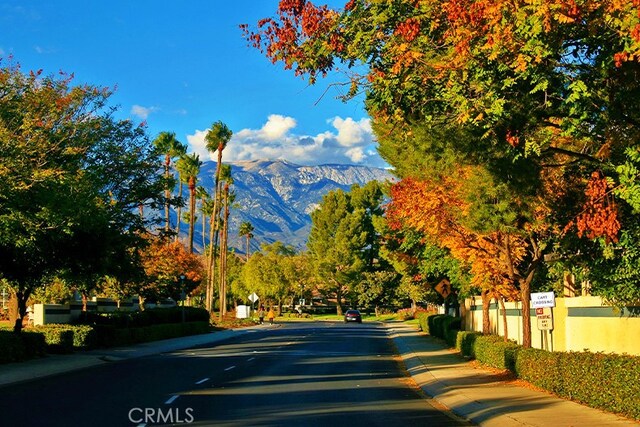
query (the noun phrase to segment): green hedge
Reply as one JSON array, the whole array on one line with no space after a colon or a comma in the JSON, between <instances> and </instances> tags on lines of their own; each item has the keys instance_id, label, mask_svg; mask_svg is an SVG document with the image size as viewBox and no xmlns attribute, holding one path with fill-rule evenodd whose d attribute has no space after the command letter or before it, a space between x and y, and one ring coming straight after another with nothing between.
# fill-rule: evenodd
<instances>
[{"instance_id":1,"label":"green hedge","mask_svg":"<svg viewBox=\"0 0 640 427\"><path fill-rule=\"evenodd\" d=\"M517 376L537 386L553 392L558 395L593 407L622 414L640 421L640 356L583 352L549 352L537 349L520 349L517 354L515 369Z\"/></svg>"},{"instance_id":2,"label":"green hedge","mask_svg":"<svg viewBox=\"0 0 640 427\"><path fill-rule=\"evenodd\" d=\"M482 334L474 331L458 331L456 338L456 349L460 351L463 356L474 358L476 357L474 349L475 342L478 337L483 335Z\"/></svg>"},{"instance_id":3,"label":"green hedge","mask_svg":"<svg viewBox=\"0 0 640 427\"><path fill-rule=\"evenodd\" d=\"M95 331L92 327L85 325L51 324L29 327L27 331L37 332L44 335L48 353L70 353L76 350L84 350L94 348L96 343L96 335Z\"/></svg>"},{"instance_id":4,"label":"green hedge","mask_svg":"<svg viewBox=\"0 0 640 427\"><path fill-rule=\"evenodd\" d=\"M37 357L44 356L46 345L44 335L40 333L30 332L24 331L20 334L16 334L11 330L0 330L0 363L5 363L18 362Z\"/></svg>"},{"instance_id":5,"label":"green hedge","mask_svg":"<svg viewBox=\"0 0 640 427\"><path fill-rule=\"evenodd\" d=\"M421 313L417 317L421 330L430 335L443 339L452 347L456 345L457 335L461 325L461 319L453 317L449 315Z\"/></svg>"},{"instance_id":6,"label":"green hedge","mask_svg":"<svg viewBox=\"0 0 640 427\"><path fill-rule=\"evenodd\" d=\"M119 311L111 313L99 313L83 312L77 323L87 325L106 325L118 328L133 328L142 327L160 324L181 323L183 314L183 307L174 307L170 308L155 308L142 311L127 312ZM193 307L184 307L184 316L186 322L209 322L209 312L205 309Z\"/></svg>"}]
</instances>

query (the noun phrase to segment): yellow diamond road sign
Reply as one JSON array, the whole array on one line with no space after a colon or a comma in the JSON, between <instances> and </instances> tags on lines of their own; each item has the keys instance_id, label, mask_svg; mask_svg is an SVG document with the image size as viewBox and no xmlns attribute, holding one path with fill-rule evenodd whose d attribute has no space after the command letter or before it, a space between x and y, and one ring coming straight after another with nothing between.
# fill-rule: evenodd
<instances>
[{"instance_id":1,"label":"yellow diamond road sign","mask_svg":"<svg viewBox=\"0 0 640 427\"><path fill-rule=\"evenodd\" d=\"M435 286L435 290L444 298L447 298L448 296L451 292L451 287L450 283L447 279L443 279Z\"/></svg>"}]
</instances>

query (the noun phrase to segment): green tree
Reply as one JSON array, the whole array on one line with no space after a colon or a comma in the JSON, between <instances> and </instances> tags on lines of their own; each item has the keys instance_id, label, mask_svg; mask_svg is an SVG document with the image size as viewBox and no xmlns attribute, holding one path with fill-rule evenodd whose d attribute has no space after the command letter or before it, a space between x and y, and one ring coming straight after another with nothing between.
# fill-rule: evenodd
<instances>
[{"instance_id":1,"label":"green tree","mask_svg":"<svg viewBox=\"0 0 640 427\"><path fill-rule=\"evenodd\" d=\"M358 280L361 273L374 268L373 263L378 258L376 251L378 246L371 216L378 212L382 196L379 184L374 182L361 187L355 184L349 193L339 190L332 191L324 196L318 208L311 214L312 225L307 245L317 276L324 282L323 290L326 294L334 296L337 303L338 314L342 314L343 297Z\"/></svg>"},{"instance_id":2,"label":"green tree","mask_svg":"<svg viewBox=\"0 0 640 427\"><path fill-rule=\"evenodd\" d=\"M63 275L73 286L88 289L96 285L96 279L109 272L119 277L130 277L140 270L135 248L145 246L140 234L158 218L140 216L135 212L141 204L157 209L161 203L163 183L158 155L146 137L144 128L127 121L117 121L112 116L112 109L106 108L110 90L89 86L72 86L70 77L44 77L37 73L24 74L16 67L0 68L0 158L4 161L0 173L0 272L14 290L18 304L18 317L15 321L15 330L19 332L29 296L50 277Z\"/></svg>"}]
</instances>

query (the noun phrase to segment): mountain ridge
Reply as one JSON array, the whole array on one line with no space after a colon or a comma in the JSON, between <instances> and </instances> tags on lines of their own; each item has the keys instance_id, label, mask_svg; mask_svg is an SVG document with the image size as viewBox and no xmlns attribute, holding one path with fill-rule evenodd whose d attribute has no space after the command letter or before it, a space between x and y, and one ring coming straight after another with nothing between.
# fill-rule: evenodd
<instances>
[{"instance_id":1,"label":"mountain ridge","mask_svg":"<svg viewBox=\"0 0 640 427\"><path fill-rule=\"evenodd\" d=\"M251 252L258 250L262 244L280 241L299 250L304 250L311 224L311 213L319 204L323 196L330 191L340 189L347 191L354 184L362 185L373 180L383 181L392 179L391 173L385 169L359 165L327 164L312 166L300 165L283 160L260 160L223 162L230 165L234 183L230 188L236 195L234 205L230 212L229 246L235 248L238 253L245 253L246 241L238 236L238 230L241 223L250 222L254 228L254 237L251 242ZM213 189L216 161L206 161L202 165L198 183L208 190ZM194 229L194 246L198 252L202 252L202 225L199 220ZM183 223L181 230L187 230Z\"/></svg>"}]
</instances>

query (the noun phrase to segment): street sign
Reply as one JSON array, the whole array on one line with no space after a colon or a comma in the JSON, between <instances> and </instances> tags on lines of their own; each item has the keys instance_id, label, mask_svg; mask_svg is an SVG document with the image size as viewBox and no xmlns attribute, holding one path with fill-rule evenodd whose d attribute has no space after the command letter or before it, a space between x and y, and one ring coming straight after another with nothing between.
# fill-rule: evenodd
<instances>
[{"instance_id":1,"label":"street sign","mask_svg":"<svg viewBox=\"0 0 640 427\"><path fill-rule=\"evenodd\" d=\"M447 297L451 292L451 288L449 280L445 278L445 279L441 280L435 287L435 289L442 297L446 299Z\"/></svg>"},{"instance_id":2,"label":"street sign","mask_svg":"<svg viewBox=\"0 0 640 427\"><path fill-rule=\"evenodd\" d=\"M539 293L531 293L531 308L548 307L555 307L555 297L554 292L543 292Z\"/></svg>"},{"instance_id":3,"label":"street sign","mask_svg":"<svg viewBox=\"0 0 640 427\"><path fill-rule=\"evenodd\" d=\"M553 330L553 321L552 308L548 307L542 307L540 308L536 308L537 326L539 331L548 330Z\"/></svg>"},{"instance_id":4,"label":"street sign","mask_svg":"<svg viewBox=\"0 0 640 427\"><path fill-rule=\"evenodd\" d=\"M258 295L254 292L248 297L251 302L254 303L259 300L259 299Z\"/></svg>"}]
</instances>

